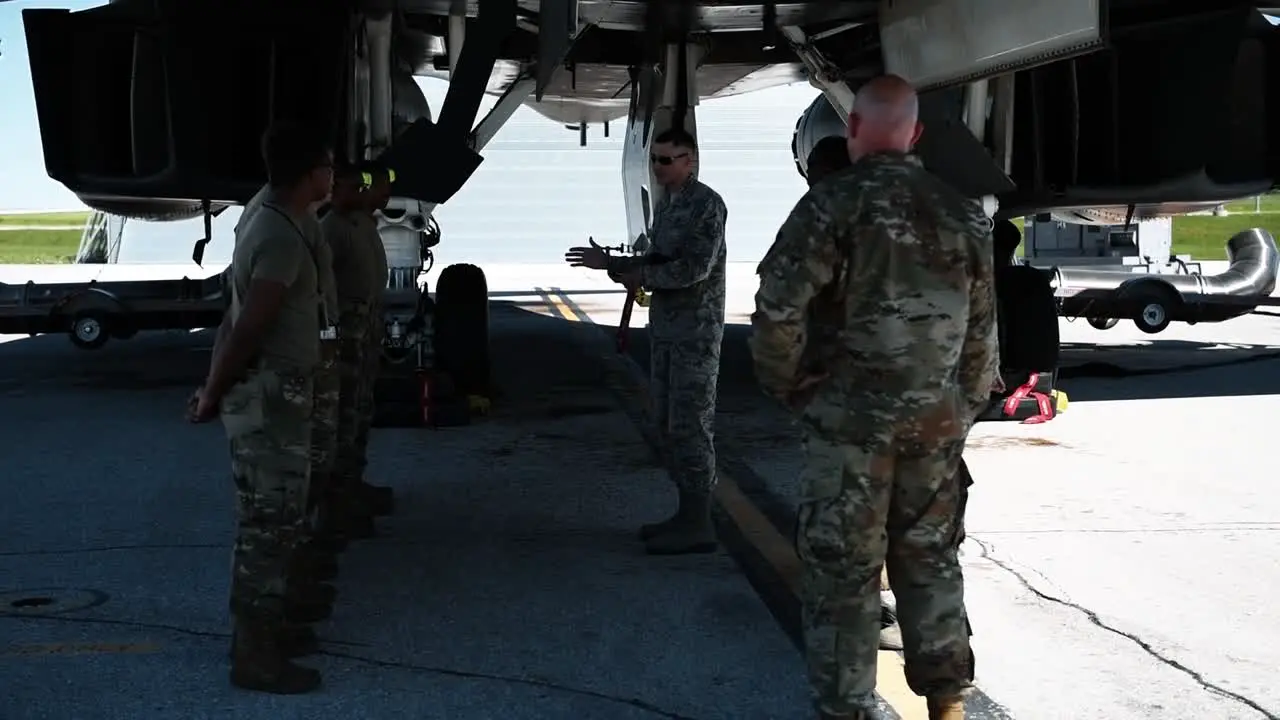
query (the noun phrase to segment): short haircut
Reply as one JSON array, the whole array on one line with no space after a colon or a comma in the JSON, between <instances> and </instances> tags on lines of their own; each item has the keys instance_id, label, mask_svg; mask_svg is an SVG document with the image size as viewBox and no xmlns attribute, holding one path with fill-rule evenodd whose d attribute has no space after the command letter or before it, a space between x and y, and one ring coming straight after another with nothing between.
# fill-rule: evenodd
<instances>
[{"instance_id":1,"label":"short haircut","mask_svg":"<svg viewBox=\"0 0 1280 720\"><path fill-rule=\"evenodd\" d=\"M662 132L655 136L653 140L655 144L660 143L669 144L694 151L697 151L697 145L693 135L681 128L673 127Z\"/></svg>"},{"instance_id":2,"label":"short haircut","mask_svg":"<svg viewBox=\"0 0 1280 720\"><path fill-rule=\"evenodd\" d=\"M845 136L833 135L824 137L815 144L807 159L807 166L806 177L810 180L811 184L819 181L826 176L853 165L848 150L847 142Z\"/></svg>"},{"instance_id":3,"label":"short haircut","mask_svg":"<svg viewBox=\"0 0 1280 720\"><path fill-rule=\"evenodd\" d=\"M299 124L289 121L278 121L271 124L263 134L261 141L261 151L270 185L277 188L290 186L300 181L309 173L326 162L330 146L322 134Z\"/></svg>"},{"instance_id":4,"label":"short haircut","mask_svg":"<svg viewBox=\"0 0 1280 720\"><path fill-rule=\"evenodd\" d=\"M1019 245L1022 241L1022 234L1012 220L1004 219L994 223L992 231L995 258L998 263L1007 264L1011 262Z\"/></svg>"},{"instance_id":5,"label":"short haircut","mask_svg":"<svg viewBox=\"0 0 1280 720\"><path fill-rule=\"evenodd\" d=\"M895 124L907 121L918 122L919 105L918 96L911 84L899 76L890 74L877 77L862 85L855 94L851 112L865 119L881 122Z\"/></svg>"}]
</instances>

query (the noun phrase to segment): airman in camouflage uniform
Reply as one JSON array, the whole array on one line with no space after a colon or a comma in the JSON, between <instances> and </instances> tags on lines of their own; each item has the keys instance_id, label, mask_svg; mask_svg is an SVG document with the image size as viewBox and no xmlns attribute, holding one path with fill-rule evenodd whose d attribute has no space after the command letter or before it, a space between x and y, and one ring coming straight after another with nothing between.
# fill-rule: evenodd
<instances>
[{"instance_id":1,"label":"airman in camouflage uniform","mask_svg":"<svg viewBox=\"0 0 1280 720\"><path fill-rule=\"evenodd\" d=\"M320 357L314 375L311 457L311 478L307 500L307 539L300 548L293 572L303 584L332 579L337 575L336 553L344 546L344 538L335 532L332 516L331 499L337 443L337 420L339 387L337 366L338 342L336 338L337 296L333 274L333 255L314 213L309 210L296 219L317 268L318 287L323 301L321 323L327 330L321 332ZM268 184L250 200L235 227L237 237L247 228L262 208L278 204L279 194Z\"/></svg>"},{"instance_id":2,"label":"airman in camouflage uniform","mask_svg":"<svg viewBox=\"0 0 1280 720\"><path fill-rule=\"evenodd\" d=\"M852 162L849 156L846 139L840 135L826 136L817 142L807 158L805 176L810 188L830 176L851 166ZM883 650L902 651L901 636L895 611L882 594L881 607L881 630L879 647ZM824 322L812 311L818 303L814 300L810 302L807 331L807 345L815 347L834 341L834 338L820 338L820 334L838 329L838 325ZM882 571L881 592L886 593L891 589L886 576Z\"/></svg>"},{"instance_id":3,"label":"airman in camouflage uniform","mask_svg":"<svg viewBox=\"0 0 1280 720\"><path fill-rule=\"evenodd\" d=\"M318 269L318 285L323 299L321 324L320 359L315 371L311 461L312 469L310 500L312 538L308 545L313 559L302 572L311 572L315 580L329 579L337 575L336 552L342 547L344 540L336 531L333 520L333 509L329 501L333 496L334 475L338 438L338 412L340 385L338 369L339 342L337 327L339 312L337 289L334 276L335 262L334 255L315 216L309 213L304 231Z\"/></svg>"},{"instance_id":4,"label":"airman in camouflage uniform","mask_svg":"<svg viewBox=\"0 0 1280 720\"><path fill-rule=\"evenodd\" d=\"M192 400L189 415L193 422L207 422L220 413L230 443L239 514L230 603L235 620L230 681L243 688L278 693L304 693L320 685L319 672L290 663L289 658L315 650L315 635L303 624L324 618L333 597L317 599L316 586L301 586L292 575L297 550L307 533L306 507L310 483L315 370L320 358L323 300L320 294L317 267L306 236L310 204L324 198L330 190L332 159L323 142L300 129L278 124L264 134L263 153L272 187L255 215L239 227L230 275L232 302L217 335L208 379Z\"/></svg>"},{"instance_id":5,"label":"airman in camouflage uniform","mask_svg":"<svg viewBox=\"0 0 1280 720\"><path fill-rule=\"evenodd\" d=\"M806 434L806 457L797 522L797 551L804 565L802 601L807 660L817 710L821 718L865 718L873 710L880 612L879 575L884 563L897 596L908 685L927 700L930 720L958 720L974 674L956 545L961 493L957 470L968 431L986 403L995 373L996 345L989 222L979 207L927 172L908 152L920 134L915 93L903 79L888 75L859 90L849 121L850 167L815 186L798 202L760 266L751 347L761 388L796 411ZM806 321L811 311L818 322L834 324L818 347L806 342Z\"/></svg>"},{"instance_id":6,"label":"airman in camouflage uniform","mask_svg":"<svg viewBox=\"0 0 1280 720\"><path fill-rule=\"evenodd\" d=\"M653 292L649 312L650 360L650 390L653 402L654 421L663 442L664 462L679 492L679 507L673 518L641 527L640 534L649 554L678 554L714 551L717 545L710 514L716 471L714 426L721 347L724 329L727 208L718 193L695 179L696 145L690 134L674 128L655 137L650 157L655 177L668 191L655 208L646 256L610 258L597 246L571 248L565 258L573 265L608 270L611 277L629 288L643 287Z\"/></svg>"},{"instance_id":7,"label":"airman in camouflage uniform","mask_svg":"<svg viewBox=\"0 0 1280 720\"><path fill-rule=\"evenodd\" d=\"M371 239L377 239L376 225L366 209L367 200L364 196L363 172L357 165L342 169L335 177L332 212L326 216L322 224L326 239L333 250L339 309L340 358L339 373L341 386L338 416L338 455L334 488L335 519L345 536L365 539L373 534L373 520L359 499L362 468L358 441L361 425L360 411L363 397L369 326L377 289L374 279L376 271Z\"/></svg>"},{"instance_id":8,"label":"airman in camouflage uniform","mask_svg":"<svg viewBox=\"0 0 1280 720\"><path fill-rule=\"evenodd\" d=\"M372 298L365 338L366 342L362 365L359 423L356 440L357 464L360 479L357 488L357 500L369 515L390 515L394 508L394 494L390 487L369 484L365 478L368 442L375 409L375 387L380 373L385 325L384 297L388 282L388 259L373 214L385 208L391 196L391 180L388 169L371 164L366 168L372 182L363 195L365 202L364 211L370 222L363 235L365 239L363 244L372 255Z\"/></svg>"}]
</instances>

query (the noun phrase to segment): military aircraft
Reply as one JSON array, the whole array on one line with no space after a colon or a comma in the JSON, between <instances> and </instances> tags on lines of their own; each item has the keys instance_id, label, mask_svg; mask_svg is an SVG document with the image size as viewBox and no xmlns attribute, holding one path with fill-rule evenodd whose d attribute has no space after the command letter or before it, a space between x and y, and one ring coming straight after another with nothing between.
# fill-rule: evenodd
<instances>
[{"instance_id":1,"label":"military aircraft","mask_svg":"<svg viewBox=\"0 0 1280 720\"><path fill-rule=\"evenodd\" d=\"M381 223L389 251L397 229L414 236L430 228L430 210L456 193L480 165L484 146L521 103L579 131L625 118L622 160L628 244L639 249L659 190L650 181L648 145L656 132L678 125L696 134L698 102L806 79L824 93L800 114L791 143L799 171L816 140L841 131L858 84L884 71L900 74L921 89L921 114L927 128L918 150L926 165L1003 217L1045 213L1074 222L1112 224L1191 211L1270 191L1280 173L1280 119L1268 114L1280 97L1280 31L1265 19L1268 8L1234 0L827 0L804 2L745 2L734 0L115 0L82 12L28 8L23 14L47 171L94 209L152 219L191 217L249 199L265 181L256 141L271 118L289 117L331 129L338 151L349 158L381 158L396 170L396 199ZM433 113L413 76L448 77L448 96ZM485 93L499 97L488 114L476 121Z\"/></svg>"},{"instance_id":2,"label":"military aircraft","mask_svg":"<svg viewBox=\"0 0 1280 720\"><path fill-rule=\"evenodd\" d=\"M264 181L255 141L269 119L289 116L330 127L348 157L384 157L397 168L396 195L432 204L445 202L466 182L481 161L480 151L519 103L578 129L627 117L624 165L631 239L640 234L654 194L649 191L646 144L654 132L674 123L695 131L697 102L809 78L829 101L801 109L793 150L802 173L808 146L841 123L859 82L884 71L896 72L920 86L927 131L920 150L927 163L968 191L998 199L1002 216L1052 210L1086 221L1183 212L1270 190L1280 161L1280 143L1270 143L1272 93L1279 91L1277 32L1254 3L1183 0L868 0L792 2L589 0L116 0L85 11L26 9L23 14L48 173L92 207L131 216L194 215L202 205L246 201ZM445 74L451 80L447 99L434 115L411 76ZM492 112L475 122L484 92L501 96Z\"/></svg>"}]
</instances>

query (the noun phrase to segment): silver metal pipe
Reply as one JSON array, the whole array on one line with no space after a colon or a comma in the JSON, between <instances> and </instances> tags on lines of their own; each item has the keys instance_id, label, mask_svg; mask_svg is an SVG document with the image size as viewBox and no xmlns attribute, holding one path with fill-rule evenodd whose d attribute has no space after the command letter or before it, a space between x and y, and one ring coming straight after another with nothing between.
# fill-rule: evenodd
<instances>
[{"instance_id":1,"label":"silver metal pipe","mask_svg":"<svg viewBox=\"0 0 1280 720\"><path fill-rule=\"evenodd\" d=\"M1149 274L1089 268L1057 267L1053 269L1055 287L1079 290L1114 290L1137 281L1155 279L1165 282L1184 295L1251 297L1268 296L1275 290L1280 264L1280 252L1272 235L1264 229L1255 228L1238 233L1227 242L1228 267L1223 273L1207 276L1200 273L1176 274Z\"/></svg>"}]
</instances>

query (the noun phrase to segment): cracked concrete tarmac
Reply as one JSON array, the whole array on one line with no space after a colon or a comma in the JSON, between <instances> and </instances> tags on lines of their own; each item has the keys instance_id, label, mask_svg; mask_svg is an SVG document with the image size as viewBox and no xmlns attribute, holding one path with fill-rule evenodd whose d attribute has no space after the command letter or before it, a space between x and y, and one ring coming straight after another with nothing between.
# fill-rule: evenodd
<instances>
[{"instance_id":1,"label":"cracked concrete tarmac","mask_svg":"<svg viewBox=\"0 0 1280 720\"><path fill-rule=\"evenodd\" d=\"M1280 530L1280 500L1269 483L1273 417L1280 413L1280 319L1251 315L1222 324L1175 325L1153 338L1126 324L1104 332L1063 320L1063 387L1073 400L1067 413L1044 425L988 423L977 426L966 455L975 478L964 553L968 604L973 620L978 686L1015 717L1055 720L1213 717L1217 720L1251 720L1280 718L1280 690L1273 680L1280 649L1265 638L1280 637L1280 615L1270 597L1280 582L1280 560L1273 550ZM782 498L793 499L801 460L795 427L755 388L745 342L754 280L751 266L730 266L730 327L725 340L717 432ZM601 312L593 319L616 324L616 314ZM643 363L646 350L641 337L633 353Z\"/></svg>"}]
</instances>

